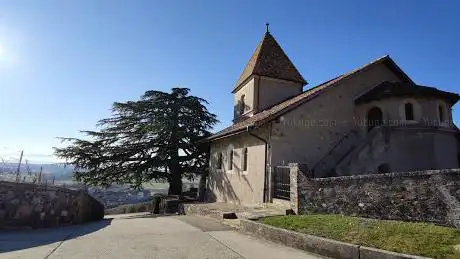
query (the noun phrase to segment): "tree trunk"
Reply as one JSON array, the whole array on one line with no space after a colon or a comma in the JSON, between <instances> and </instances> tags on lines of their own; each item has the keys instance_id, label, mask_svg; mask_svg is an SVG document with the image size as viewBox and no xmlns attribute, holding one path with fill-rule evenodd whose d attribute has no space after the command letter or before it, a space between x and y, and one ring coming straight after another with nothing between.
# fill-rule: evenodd
<instances>
[{"instance_id":1,"label":"tree trunk","mask_svg":"<svg viewBox=\"0 0 460 259\"><path fill-rule=\"evenodd\" d=\"M170 168L171 166L170 171L171 174L169 180L169 187L168 194L173 195L181 195L182 193L182 175L180 166L178 162L178 156L176 152L172 154L172 161L171 159Z\"/></svg>"},{"instance_id":2,"label":"tree trunk","mask_svg":"<svg viewBox=\"0 0 460 259\"><path fill-rule=\"evenodd\" d=\"M169 142L170 154L170 160L169 162L171 175L169 181L169 187L168 194L173 195L177 195L182 196L182 174L181 167L179 163L179 141L177 132L178 122L177 116L178 112L178 108L171 113L170 118L172 122L171 133Z\"/></svg>"},{"instance_id":3,"label":"tree trunk","mask_svg":"<svg viewBox=\"0 0 460 259\"><path fill-rule=\"evenodd\" d=\"M181 195L182 193L182 181L180 173L176 172L173 171L171 177L168 182L169 182L169 187L168 194L171 195Z\"/></svg>"}]
</instances>

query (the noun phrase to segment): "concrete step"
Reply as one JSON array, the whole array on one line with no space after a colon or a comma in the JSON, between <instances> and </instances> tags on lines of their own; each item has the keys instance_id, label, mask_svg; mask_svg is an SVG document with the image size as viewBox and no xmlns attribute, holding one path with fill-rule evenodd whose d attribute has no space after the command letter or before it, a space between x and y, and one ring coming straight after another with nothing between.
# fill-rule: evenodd
<instances>
[{"instance_id":1,"label":"concrete step","mask_svg":"<svg viewBox=\"0 0 460 259\"><path fill-rule=\"evenodd\" d=\"M205 216L210 217L221 220L224 219L256 219L269 216L286 215L286 209L277 207L247 207L237 206L226 204L208 203L210 204L184 204L184 211L186 215L190 215Z\"/></svg>"}]
</instances>

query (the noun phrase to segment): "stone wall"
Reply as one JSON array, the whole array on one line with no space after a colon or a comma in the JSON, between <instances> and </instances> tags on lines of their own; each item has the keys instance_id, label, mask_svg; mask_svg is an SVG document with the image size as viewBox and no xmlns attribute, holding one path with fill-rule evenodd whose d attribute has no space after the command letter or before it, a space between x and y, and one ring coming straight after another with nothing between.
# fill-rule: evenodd
<instances>
[{"instance_id":1,"label":"stone wall","mask_svg":"<svg viewBox=\"0 0 460 259\"><path fill-rule=\"evenodd\" d=\"M458 200L452 194L460 183L460 169L453 169L396 173L361 175L325 178L311 178L299 169L298 164L291 164L291 184L292 192L298 192L292 201L293 209L300 213L330 213L381 219L430 222L442 225L459 226Z\"/></svg>"},{"instance_id":2,"label":"stone wall","mask_svg":"<svg viewBox=\"0 0 460 259\"><path fill-rule=\"evenodd\" d=\"M0 228L6 228L29 227L34 228L51 227L69 224L76 224L94 220L102 219L104 215L104 206L95 199L82 191L76 191L53 186L48 186L25 183L4 182L0 180Z\"/></svg>"}]
</instances>

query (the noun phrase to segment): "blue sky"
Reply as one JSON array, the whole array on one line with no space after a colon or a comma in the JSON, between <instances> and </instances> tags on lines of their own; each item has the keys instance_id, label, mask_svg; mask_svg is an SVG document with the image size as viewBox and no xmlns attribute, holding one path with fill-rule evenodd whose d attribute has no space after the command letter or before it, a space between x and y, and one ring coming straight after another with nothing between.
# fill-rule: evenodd
<instances>
[{"instance_id":1,"label":"blue sky","mask_svg":"<svg viewBox=\"0 0 460 259\"><path fill-rule=\"evenodd\" d=\"M61 145L56 137L80 137L78 130L93 129L98 119L110 116L109 110L112 102L138 98L145 91L151 89L167 90L177 86L191 88L192 94L208 99L210 110L218 115L221 122L220 128L230 123L233 111L231 90L239 75L265 31L265 22L270 22L272 33L311 86L315 85L386 54L390 55L417 83L460 93L460 1L274 1L270 0L258 1L152 1L98 0L50 1L46 0L26 1L2 0L0 5L0 158L15 159L23 148L29 161L53 162L52 147ZM460 119L460 113L455 109L454 120Z\"/></svg>"}]
</instances>

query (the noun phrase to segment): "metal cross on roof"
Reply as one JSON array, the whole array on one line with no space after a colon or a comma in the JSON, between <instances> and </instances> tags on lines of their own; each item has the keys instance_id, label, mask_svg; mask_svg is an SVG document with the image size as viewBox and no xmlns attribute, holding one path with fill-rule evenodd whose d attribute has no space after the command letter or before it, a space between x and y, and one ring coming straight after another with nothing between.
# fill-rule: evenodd
<instances>
[{"instance_id":1,"label":"metal cross on roof","mask_svg":"<svg viewBox=\"0 0 460 259\"><path fill-rule=\"evenodd\" d=\"M264 25L266 25L266 33L269 33L269 23L268 22Z\"/></svg>"}]
</instances>

